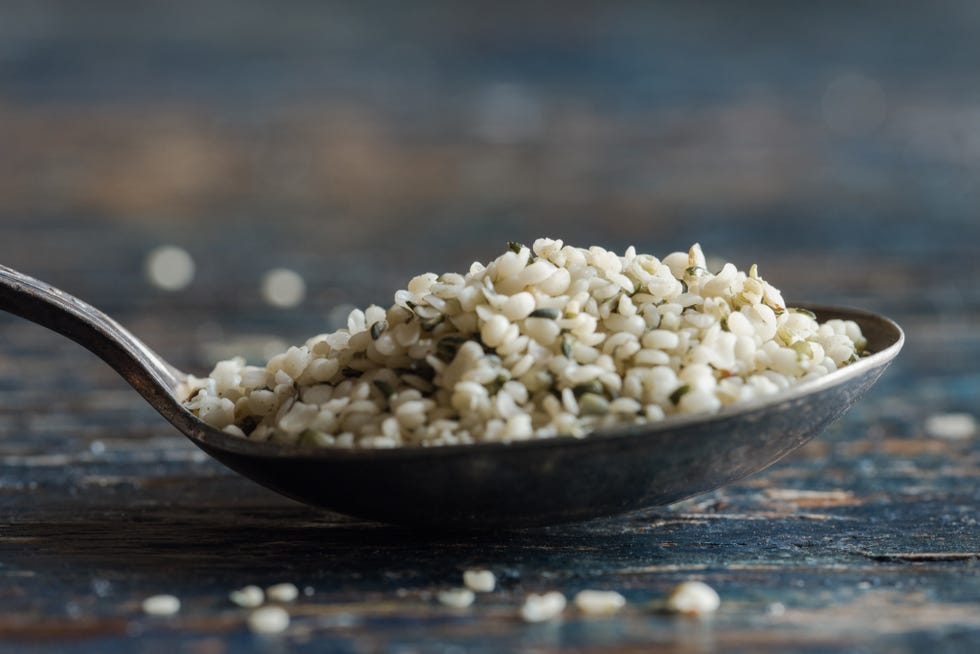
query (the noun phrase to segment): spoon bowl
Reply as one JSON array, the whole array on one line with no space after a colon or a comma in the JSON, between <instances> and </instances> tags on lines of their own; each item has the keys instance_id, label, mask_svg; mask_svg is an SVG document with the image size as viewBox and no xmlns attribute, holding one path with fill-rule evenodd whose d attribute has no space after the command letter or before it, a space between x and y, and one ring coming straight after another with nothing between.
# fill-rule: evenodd
<instances>
[{"instance_id":1,"label":"spoon bowl","mask_svg":"<svg viewBox=\"0 0 980 654\"><path fill-rule=\"evenodd\" d=\"M859 309L806 305L822 321L835 318L856 321L867 339L870 355L840 369L777 394L729 406L714 414L675 416L659 422L593 433L582 439L566 437L505 443L364 450L290 447L250 441L210 427L183 407L177 389L187 375L173 367L111 318L77 298L11 269L0 266L0 308L35 322L71 338L105 360L160 413L196 445L233 470L287 497L352 516L397 524L465 530L538 526L592 519L670 503L720 487L764 469L814 437L861 398L899 352L905 339L900 327L887 318Z\"/></svg>"}]
</instances>

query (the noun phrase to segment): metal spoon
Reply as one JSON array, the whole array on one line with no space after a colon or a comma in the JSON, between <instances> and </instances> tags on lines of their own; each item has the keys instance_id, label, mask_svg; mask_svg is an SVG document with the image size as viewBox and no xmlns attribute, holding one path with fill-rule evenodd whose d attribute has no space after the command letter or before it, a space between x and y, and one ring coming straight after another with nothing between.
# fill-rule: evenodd
<instances>
[{"instance_id":1,"label":"metal spoon","mask_svg":"<svg viewBox=\"0 0 980 654\"><path fill-rule=\"evenodd\" d=\"M811 439L855 403L875 382L904 344L903 331L891 320L862 310L809 306L821 321L833 318L855 320L867 338L871 355L818 379L801 384L779 394L728 407L716 414L672 417L661 422L594 434L582 439L567 437L530 441L439 447L409 447L384 450L306 449L250 441L215 430L185 409L175 391L185 376L111 318L77 298L9 268L0 266L0 308L66 335L106 361L160 413L196 445L232 469L273 490L300 501L350 515L393 523L459 529L531 526L585 520L670 503L720 487L763 469Z\"/></svg>"}]
</instances>

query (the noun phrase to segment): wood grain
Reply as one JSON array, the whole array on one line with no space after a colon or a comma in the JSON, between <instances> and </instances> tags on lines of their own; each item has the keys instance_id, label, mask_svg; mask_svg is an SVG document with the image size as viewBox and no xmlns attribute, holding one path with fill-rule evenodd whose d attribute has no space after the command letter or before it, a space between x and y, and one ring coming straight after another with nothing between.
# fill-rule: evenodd
<instances>
[{"instance_id":1,"label":"wood grain","mask_svg":"<svg viewBox=\"0 0 980 654\"><path fill-rule=\"evenodd\" d=\"M975 651L980 648L980 449L977 435L945 439L925 433L924 422L938 412L975 412L980 383L980 223L977 219L977 9L969 1L880 12L869 6L699 3L700 8L618 3L479 8L438 2L356 5L310 2L288 12L265 2L197 2L194 19L165 3L141 11L105 1L9 3L0 11L0 262L53 283L108 311L180 368L203 372L219 357L293 342L337 325L336 305L388 302L396 287L421 270L449 271L495 255L507 241L547 236L662 254L700 240L708 254L759 267L792 301L848 304L884 312L907 328L907 348L869 396L818 440L754 478L670 507L582 525L472 536L417 533L321 513L277 497L212 462L168 426L98 360L67 341L8 315L0 316L0 650L37 652L496 651ZM227 592L245 585L285 581L302 588L288 632L273 640L252 637ZM516 613L527 592L612 588L626 595L628 607L611 618L589 618L571 609L556 624L524 625ZM179 294L156 290L142 276L145 253L162 242L184 246L198 262L194 283ZM723 607L709 620L678 619L655 610L674 583L702 578L720 592ZM294 310L270 309L257 291L262 272L282 264L301 272L308 284L308 299ZM835 124L833 82L856 73L873 106L872 123ZM436 602L470 567L490 567L500 587L463 611ZM172 619L144 616L139 602L154 593L175 593L184 606Z\"/></svg>"}]
</instances>

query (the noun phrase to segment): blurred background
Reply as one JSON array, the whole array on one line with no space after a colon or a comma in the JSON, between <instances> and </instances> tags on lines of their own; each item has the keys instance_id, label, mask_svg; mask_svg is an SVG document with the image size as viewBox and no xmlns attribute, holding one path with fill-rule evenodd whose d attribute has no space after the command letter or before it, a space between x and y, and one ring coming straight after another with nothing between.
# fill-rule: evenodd
<instances>
[{"instance_id":1,"label":"blurred background","mask_svg":"<svg viewBox=\"0 0 980 654\"><path fill-rule=\"evenodd\" d=\"M504 251L507 242L547 237L664 255L699 241L711 260L753 264L793 303L822 302L868 308L897 319L909 337L903 352L869 395L823 435L761 475L687 502L599 525L518 537L498 547L450 540L439 546L308 510L238 477L187 442L106 366L75 343L0 311L0 640L13 633L81 651L134 651L134 641L92 640L101 630L150 638L149 651L221 652L223 637L236 638L229 651L269 651L277 641L250 641L220 598L245 583L309 582L342 613L302 614L298 624L377 651L400 641L417 650L419 628L486 649L657 641L683 649L784 651L796 639L811 651L874 649L900 651L976 650L977 507L980 503L980 413L980 9L978 0L591 2L148 0L0 0L0 262L63 288L108 312L181 369L204 375L217 359L243 353L255 361L344 323L351 307L385 303L417 273L465 270ZM675 579L703 570L728 605L714 622L679 624L634 610L618 623L569 619L565 626L525 632L493 613L448 617L418 599L392 600L395 587L443 589L462 568L507 561L504 588L548 589L587 583L626 591L631 602L660 598ZM135 619L140 599L161 590L185 600L187 620L169 624ZM882 640L882 633L918 631L917 640ZM359 622L362 601L385 606Z\"/></svg>"},{"instance_id":2,"label":"blurred background","mask_svg":"<svg viewBox=\"0 0 980 654\"><path fill-rule=\"evenodd\" d=\"M217 357L244 350L254 357L338 325L350 306L390 302L392 293L419 271L457 271L502 252L506 243L550 236L579 246L598 244L622 251L627 245L661 256L699 241L710 256L760 268L791 302L822 301L861 306L893 315L907 328L912 341L898 367L916 367L925 392L956 409L973 401L955 390L977 376L963 343L979 352L980 242L980 5L972 0L931 2L497 2L260 2L255 0L175 2L4 0L0 4L0 261L73 292L117 317L178 365L203 373ZM8 348L0 364L8 388L22 377L16 353L32 347L63 348L68 362L90 362L75 346L2 316Z\"/></svg>"}]
</instances>

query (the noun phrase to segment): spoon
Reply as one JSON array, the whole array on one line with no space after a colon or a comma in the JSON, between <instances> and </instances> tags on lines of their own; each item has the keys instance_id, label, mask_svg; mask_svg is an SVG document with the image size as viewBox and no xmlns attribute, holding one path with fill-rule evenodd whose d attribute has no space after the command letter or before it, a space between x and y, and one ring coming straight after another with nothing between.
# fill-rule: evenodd
<instances>
[{"instance_id":1,"label":"spoon","mask_svg":"<svg viewBox=\"0 0 980 654\"><path fill-rule=\"evenodd\" d=\"M856 321L867 339L870 355L840 369L777 394L729 406L714 414L674 416L659 422L594 433L582 439L567 437L505 443L365 450L293 447L250 441L210 427L183 407L176 391L187 375L172 366L110 317L82 301L47 284L0 265L0 308L54 330L89 349L112 367L164 417L201 449L233 470L288 497L345 514L392 523L465 530L546 525L592 519L670 503L714 489L764 469L811 439L852 406L876 381L903 346L904 334L894 321L862 310L808 305L821 322L834 318Z\"/></svg>"}]
</instances>

